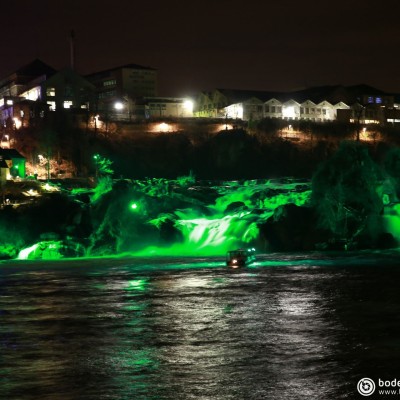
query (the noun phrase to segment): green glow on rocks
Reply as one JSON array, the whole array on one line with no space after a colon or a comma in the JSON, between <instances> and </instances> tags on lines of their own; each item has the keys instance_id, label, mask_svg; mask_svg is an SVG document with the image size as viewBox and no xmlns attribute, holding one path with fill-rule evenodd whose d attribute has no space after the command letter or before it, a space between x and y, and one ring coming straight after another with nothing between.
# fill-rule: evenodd
<instances>
[{"instance_id":1,"label":"green glow on rocks","mask_svg":"<svg viewBox=\"0 0 400 400\"><path fill-rule=\"evenodd\" d=\"M55 260L60 259L64 257L62 253L63 247L63 243L60 241L42 241L20 251L19 256L18 254L18 259L23 260L32 260L36 259L51 260Z\"/></svg>"},{"instance_id":2,"label":"green glow on rocks","mask_svg":"<svg viewBox=\"0 0 400 400\"><path fill-rule=\"evenodd\" d=\"M310 200L312 190L297 191L294 184L282 185L278 188L268 181L264 184L250 183L243 185L233 183L231 186L220 187L216 188L221 195L213 204L208 206L206 212L195 207L182 210L177 210L172 214L163 213L148 222L159 228L168 220L174 220L174 226L183 234L183 242L167 247L150 246L134 254L137 255L160 255L215 256L224 254L228 251L238 247L255 247L259 236L259 225L267 221L277 207L285 204L292 203L298 206L305 206ZM244 204L245 210L241 209L227 213L225 212L232 203Z\"/></svg>"},{"instance_id":3,"label":"green glow on rocks","mask_svg":"<svg viewBox=\"0 0 400 400\"><path fill-rule=\"evenodd\" d=\"M146 183L121 181L114 185L110 176L99 177L97 188L92 190L91 205L96 214L94 220L96 224L90 238L90 244L85 254L106 257L119 254L147 256L223 256L228 251L240 247L254 247L260 250L265 243L260 241L260 228L273 214L275 209L284 204L292 203L298 206L308 205L311 193L306 185L298 189L298 183L289 182L284 184L268 181L263 183L251 181L244 184L236 182L210 188L201 188L197 195L195 187L176 189L171 182L152 180ZM20 252L19 259L56 259L62 257L61 244L41 242ZM133 289L136 285L128 285Z\"/></svg>"},{"instance_id":4,"label":"green glow on rocks","mask_svg":"<svg viewBox=\"0 0 400 400\"><path fill-rule=\"evenodd\" d=\"M400 242L400 204L394 204L393 206L387 207L385 209L385 213L383 216L384 227L387 232L392 234L395 239L396 239L399 244Z\"/></svg>"}]
</instances>

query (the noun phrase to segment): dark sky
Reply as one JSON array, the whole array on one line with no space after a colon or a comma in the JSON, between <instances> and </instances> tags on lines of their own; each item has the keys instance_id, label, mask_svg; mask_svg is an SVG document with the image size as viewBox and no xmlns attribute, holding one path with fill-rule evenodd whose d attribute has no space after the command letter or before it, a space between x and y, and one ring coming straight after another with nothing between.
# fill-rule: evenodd
<instances>
[{"instance_id":1,"label":"dark sky","mask_svg":"<svg viewBox=\"0 0 400 400\"><path fill-rule=\"evenodd\" d=\"M383 90L400 93L400 2L384 0L379 1L357 0L334 1L252 0L139 0L10 0L2 3L0 78L37 58L58 69L69 65L69 31L74 28L76 36L76 65L78 72L84 74L129 63L144 65L159 69L159 95L182 96L216 88L228 88L266 90L290 90L319 85L366 83Z\"/></svg>"}]
</instances>

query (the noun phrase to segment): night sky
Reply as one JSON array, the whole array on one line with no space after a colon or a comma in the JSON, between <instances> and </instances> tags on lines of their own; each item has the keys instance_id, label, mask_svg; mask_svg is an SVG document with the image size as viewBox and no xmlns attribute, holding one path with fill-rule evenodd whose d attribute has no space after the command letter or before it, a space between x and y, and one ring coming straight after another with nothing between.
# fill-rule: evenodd
<instances>
[{"instance_id":1,"label":"night sky","mask_svg":"<svg viewBox=\"0 0 400 400\"><path fill-rule=\"evenodd\" d=\"M347 85L365 83L386 91L400 93L400 3L396 1L369 2L352 0L329 2L318 1L266 0L201 0L197 1L171 0L52 0L14 0L2 3L0 78L38 57L58 70L69 65L69 31L74 28L76 39L76 65L78 73L85 74L130 63L149 66L159 70L159 94L166 96L185 96L204 90L219 88L266 90L291 90L320 85L342 84Z\"/></svg>"}]
</instances>

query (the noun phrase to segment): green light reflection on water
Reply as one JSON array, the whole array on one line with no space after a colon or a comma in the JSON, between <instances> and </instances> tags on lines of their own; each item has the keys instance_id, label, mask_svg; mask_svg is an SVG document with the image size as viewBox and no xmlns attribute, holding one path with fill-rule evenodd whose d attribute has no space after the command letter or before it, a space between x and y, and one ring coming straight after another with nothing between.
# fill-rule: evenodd
<instances>
[{"instance_id":1,"label":"green light reflection on water","mask_svg":"<svg viewBox=\"0 0 400 400\"><path fill-rule=\"evenodd\" d=\"M125 311L136 312L141 312L145 310L147 308L148 304L144 302L137 302L139 303L134 303L123 306L123 308Z\"/></svg>"},{"instance_id":2,"label":"green light reflection on water","mask_svg":"<svg viewBox=\"0 0 400 400\"><path fill-rule=\"evenodd\" d=\"M131 290L144 291L147 289L148 281L147 279L134 279L136 280L132 280L128 281L128 286L123 289L125 290Z\"/></svg>"}]
</instances>

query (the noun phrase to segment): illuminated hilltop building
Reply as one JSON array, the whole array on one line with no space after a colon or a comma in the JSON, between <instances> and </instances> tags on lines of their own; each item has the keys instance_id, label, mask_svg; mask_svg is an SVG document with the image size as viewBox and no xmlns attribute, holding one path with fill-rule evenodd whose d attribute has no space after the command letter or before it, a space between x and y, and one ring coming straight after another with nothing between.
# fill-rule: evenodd
<instances>
[{"instance_id":1,"label":"illuminated hilltop building","mask_svg":"<svg viewBox=\"0 0 400 400\"><path fill-rule=\"evenodd\" d=\"M91 83L71 69L67 68L60 71L55 70L38 59L33 62L11 74L0 82L0 121L3 127L11 130L30 125L31 120L37 118L43 118L48 111L54 111L57 109L68 109L76 111L89 110L90 105L94 103L95 96L95 87Z\"/></svg>"},{"instance_id":2,"label":"illuminated hilltop building","mask_svg":"<svg viewBox=\"0 0 400 400\"><path fill-rule=\"evenodd\" d=\"M211 92L203 92L198 95L194 111L194 115L198 117L239 119L247 121L252 120L260 120L264 118L272 118L286 120L303 120L317 122L321 122L338 120L344 122L378 123L382 124L400 122L400 105L396 103L394 95L388 94L367 85L357 85L355 86L329 86L317 87L291 92L277 92L238 90L217 89Z\"/></svg>"},{"instance_id":3,"label":"illuminated hilltop building","mask_svg":"<svg viewBox=\"0 0 400 400\"><path fill-rule=\"evenodd\" d=\"M128 64L126 65L112 68L87 75L86 78L95 86L97 95L97 104L94 106L99 114L115 115L116 117L124 115L131 119L137 112L136 100L145 97L157 97L158 74L156 69L135 64Z\"/></svg>"},{"instance_id":4,"label":"illuminated hilltop building","mask_svg":"<svg viewBox=\"0 0 400 400\"><path fill-rule=\"evenodd\" d=\"M75 113L90 116L98 121L152 119L168 117L175 118L197 117L202 118L224 118L251 121L268 118L292 121L298 120L318 122L332 121L353 122L365 124L394 124L400 122L400 105L394 95L382 91L367 85L342 86L338 85L314 87L291 92L216 89L210 92L200 92L195 100L158 96L158 70L133 63L93 73L84 77L69 68L58 71L39 60L33 62L17 70L0 81L0 125L10 132L21 127L30 125L32 119L41 118L49 111L67 109Z\"/></svg>"}]
</instances>

